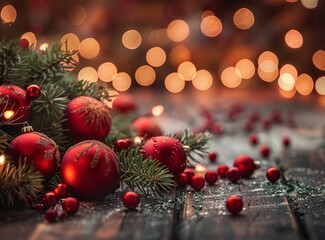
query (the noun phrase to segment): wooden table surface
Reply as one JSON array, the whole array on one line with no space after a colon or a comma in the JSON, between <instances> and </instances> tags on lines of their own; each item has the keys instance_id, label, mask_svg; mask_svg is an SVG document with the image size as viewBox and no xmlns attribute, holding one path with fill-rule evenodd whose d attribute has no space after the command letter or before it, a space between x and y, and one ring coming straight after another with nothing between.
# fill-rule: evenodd
<instances>
[{"instance_id":1,"label":"wooden table surface","mask_svg":"<svg viewBox=\"0 0 325 240\"><path fill-rule=\"evenodd\" d=\"M162 104L166 111L156 119L166 133L190 127L198 127L203 121L199 113L202 106L212 111L216 118L225 125L226 132L222 135L214 135L210 142L210 150L218 152L219 156L217 163L209 163L206 159L201 161L210 169L216 169L220 162L231 166L235 157L241 154L247 154L256 159L261 160L262 165L249 180L242 180L237 184L231 184L227 180L219 179L215 186L207 186L200 192L195 192L189 187L185 189L174 189L171 195L166 195L165 199L156 199L151 196L140 195L141 201L137 211L127 211L123 206L121 199L123 192L119 190L103 199L95 202L81 202L80 210L76 216L65 221L51 224L44 221L44 216L32 210L16 210L0 212L0 239L29 239L33 240L54 239L218 239L275 239L279 240L312 239L325 239L325 142L324 138L325 108L318 105L316 99L292 101L285 101L274 97L269 93L258 93L247 92L232 94L221 92L210 92L202 94L187 93L176 95L154 93L147 91L135 95L142 112L150 110L155 104ZM248 133L242 130L242 124L251 110L257 110L266 117L275 106L286 116L287 111L294 112L298 127L293 129L284 124L272 126L269 131L263 130L258 123L255 131L263 142L271 147L271 157L264 159L259 156L258 147L251 146L247 140ZM265 178L265 168L278 165L285 167L288 185L270 184ZM225 201L229 195L241 195L244 202L244 211L238 216L230 216L225 209ZM224 116L226 111L233 102L241 102L247 109L237 122L228 122ZM286 150L281 143L281 139L285 134L292 139L292 146Z\"/></svg>"}]
</instances>

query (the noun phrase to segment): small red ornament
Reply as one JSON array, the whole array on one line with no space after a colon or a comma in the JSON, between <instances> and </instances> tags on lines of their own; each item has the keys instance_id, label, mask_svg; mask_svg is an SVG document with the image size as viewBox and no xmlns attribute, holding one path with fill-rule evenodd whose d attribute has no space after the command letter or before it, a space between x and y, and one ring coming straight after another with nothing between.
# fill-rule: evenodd
<instances>
[{"instance_id":1,"label":"small red ornament","mask_svg":"<svg viewBox=\"0 0 325 240\"><path fill-rule=\"evenodd\" d=\"M108 107L98 100L87 96L81 96L76 98L75 98L69 102L66 108L66 113L68 121L68 125L70 129L72 134L76 139L81 140L91 139L98 140L103 140L108 134L110 132L112 119L109 111Z\"/></svg>"},{"instance_id":2,"label":"small red ornament","mask_svg":"<svg viewBox=\"0 0 325 240\"><path fill-rule=\"evenodd\" d=\"M210 152L208 156L211 162L215 163L218 155L217 154L216 152Z\"/></svg>"},{"instance_id":3,"label":"small red ornament","mask_svg":"<svg viewBox=\"0 0 325 240\"><path fill-rule=\"evenodd\" d=\"M127 94L120 94L113 102L113 109L121 114L126 114L134 112L137 108L134 98L131 95Z\"/></svg>"},{"instance_id":4,"label":"small red ornament","mask_svg":"<svg viewBox=\"0 0 325 240\"><path fill-rule=\"evenodd\" d=\"M260 152L261 156L267 158L270 154L270 150L268 146L266 145L262 145L260 148Z\"/></svg>"},{"instance_id":5,"label":"small red ornament","mask_svg":"<svg viewBox=\"0 0 325 240\"><path fill-rule=\"evenodd\" d=\"M17 165L19 160L22 156L22 159L26 158L27 163L31 164L32 163L37 171L41 172L46 178L51 178L56 171L59 164L60 157L58 147L54 141L45 135L41 133L35 132L30 132L17 136L11 143L10 154L13 158Z\"/></svg>"},{"instance_id":6,"label":"small red ornament","mask_svg":"<svg viewBox=\"0 0 325 240\"><path fill-rule=\"evenodd\" d=\"M271 182L273 183L278 181L280 178L280 173L279 169L273 167L268 169L267 168L266 175L267 179Z\"/></svg>"},{"instance_id":7,"label":"small red ornament","mask_svg":"<svg viewBox=\"0 0 325 240\"><path fill-rule=\"evenodd\" d=\"M149 117L140 117L132 123L132 126L139 136L144 137L145 137L148 139L152 137L158 136L162 135L162 131L160 127L154 119Z\"/></svg>"},{"instance_id":8,"label":"small red ornament","mask_svg":"<svg viewBox=\"0 0 325 240\"><path fill-rule=\"evenodd\" d=\"M136 209L140 201L139 195L137 193L133 192L129 192L125 193L122 200L125 207L129 209L129 210L133 210Z\"/></svg>"},{"instance_id":9,"label":"small red ornament","mask_svg":"<svg viewBox=\"0 0 325 240\"><path fill-rule=\"evenodd\" d=\"M210 170L206 172L205 176L205 180L209 185L213 185L217 182L218 178L218 174L217 172L213 170Z\"/></svg>"},{"instance_id":10,"label":"small red ornament","mask_svg":"<svg viewBox=\"0 0 325 240\"><path fill-rule=\"evenodd\" d=\"M69 198L66 198L62 204L63 211L64 210L65 210L67 214L72 215L76 213L78 211L79 207L79 202L76 198L72 197L67 197Z\"/></svg>"},{"instance_id":11,"label":"small red ornament","mask_svg":"<svg viewBox=\"0 0 325 240\"><path fill-rule=\"evenodd\" d=\"M184 173L188 176L189 182L190 180L195 174L193 170L188 168L186 169L185 169L183 173Z\"/></svg>"},{"instance_id":12,"label":"small red ornament","mask_svg":"<svg viewBox=\"0 0 325 240\"><path fill-rule=\"evenodd\" d=\"M37 99L41 94L41 90L39 86L35 84L31 84L33 85L29 85L26 90L26 95L28 99L33 100Z\"/></svg>"},{"instance_id":13,"label":"small red ornament","mask_svg":"<svg viewBox=\"0 0 325 240\"><path fill-rule=\"evenodd\" d=\"M205 180L202 176L198 175L196 175L191 178L190 183L191 187L196 191L199 191L203 189L205 185Z\"/></svg>"},{"instance_id":14,"label":"small red ornament","mask_svg":"<svg viewBox=\"0 0 325 240\"><path fill-rule=\"evenodd\" d=\"M28 49L29 47L29 41L27 39L23 38L21 40L20 38L19 45L22 49Z\"/></svg>"},{"instance_id":15,"label":"small red ornament","mask_svg":"<svg viewBox=\"0 0 325 240\"><path fill-rule=\"evenodd\" d=\"M258 144L259 140L258 141L258 136L255 134L253 133L249 135L249 140L250 144L255 146L256 145Z\"/></svg>"},{"instance_id":16,"label":"small red ornament","mask_svg":"<svg viewBox=\"0 0 325 240\"><path fill-rule=\"evenodd\" d=\"M271 125L271 121L268 119L263 119L262 121L262 125L263 129L267 130L268 129L269 129Z\"/></svg>"},{"instance_id":17,"label":"small red ornament","mask_svg":"<svg viewBox=\"0 0 325 240\"><path fill-rule=\"evenodd\" d=\"M219 123L214 123L212 127L212 132L219 135L220 133L221 135L224 131L224 127L223 124Z\"/></svg>"},{"instance_id":18,"label":"small red ornament","mask_svg":"<svg viewBox=\"0 0 325 240\"><path fill-rule=\"evenodd\" d=\"M245 130L249 132L253 130L254 126L254 122L248 120L248 121L245 122L243 127L244 129Z\"/></svg>"},{"instance_id":19,"label":"small red ornament","mask_svg":"<svg viewBox=\"0 0 325 240\"><path fill-rule=\"evenodd\" d=\"M282 139L282 142L285 147L289 147L291 143L290 138L288 136L284 136Z\"/></svg>"},{"instance_id":20,"label":"small red ornament","mask_svg":"<svg viewBox=\"0 0 325 240\"><path fill-rule=\"evenodd\" d=\"M42 202L46 209L47 208L48 208L54 205L58 202L58 200L54 193L52 192L47 192L47 194L46 192L42 198Z\"/></svg>"},{"instance_id":21,"label":"small red ornament","mask_svg":"<svg viewBox=\"0 0 325 240\"><path fill-rule=\"evenodd\" d=\"M58 185L54 187L53 191L55 195L58 199L65 198L69 197L68 196L68 189L66 184L58 184Z\"/></svg>"},{"instance_id":22,"label":"small red ornament","mask_svg":"<svg viewBox=\"0 0 325 240\"><path fill-rule=\"evenodd\" d=\"M177 180L177 184L181 187L185 187L189 182L189 178L187 174L183 172Z\"/></svg>"},{"instance_id":23,"label":"small red ornament","mask_svg":"<svg viewBox=\"0 0 325 240\"><path fill-rule=\"evenodd\" d=\"M61 174L63 182L77 195L84 198L93 199L103 197L115 190L119 183L120 169L119 159L109 147L99 141L91 140L86 140L75 145L68 149L62 160L61 167Z\"/></svg>"},{"instance_id":24,"label":"small red ornament","mask_svg":"<svg viewBox=\"0 0 325 240\"><path fill-rule=\"evenodd\" d=\"M44 204L42 203L35 203L37 204L33 204L35 205L33 206L35 210L36 211L40 213L41 212L44 210Z\"/></svg>"},{"instance_id":25,"label":"small red ornament","mask_svg":"<svg viewBox=\"0 0 325 240\"><path fill-rule=\"evenodd\" d=\"M253 173L255 169L255 165L253 159L250 157L246 155L239 155L235 160L233 166L237 168L239 168L238 169L240 173L241 177L246 178L250 178L250 177Z\"/></svg>"},{"instance_id":26,"label":"small red ornament","mask_svg":"<svg viewBox=\"0 0 325 240\"><path fill-rule=\"evenodd\" d=\"M31 101L27 98L25 90L24 90L17 86L13 85L1 85L0 88L0 122L21 123L29 120L31 113Z\"/></svg>"},{"instance_id":27,"label":"small red ornament","mask_svg":"<svg viewBox=\"0 0 325 240\"><path fill-rule=\"evenodd\" d=\"M132 146L133 144L131 140L129 139L120 139L116 141L115 145L115 149L119 152L123 150L125 150Z\"/></svg>"},{"instance_id":28,"label":"small red ornament","mask_svg":"<svg viewBox=\"0 0 325 240\"><path fill-rule=\"evenodd\" d=\"M239 214L243 209L243 202L241 197L237 196L231 196L227 199L226 204L226 208L228 211L229 212L234 215Z\"/></svg>"},{"instance_id":29,"label":"small red ornament","mask_svg":"<svg viewBox=\"0 0 325 240\"><path fill-rule=\"evenodd\" d=\"M164 136L160 136L158 137L152 137L143 145L142 150L143 155L145 159L150 157L154 160L158 161L162 164L165 165L174 176L176 180L185 169L187 156L185 151L179 140L170 137Z\"/></svg>"},{"instance_id":30,"label":"small red ornament","mask_svg":"<svg viewBox=\"0 0 325 240\"><path fill-rule=\"evenodd\" d=\"M274 123L278 124L283 122L282 115L280 111L281 110L275 109L273 109L271 113L271 122Z\"/></svg>"},{"instance_id":31,"label":"small red ornament","mask_svg":"<svg viewBox=\"0 0 325 240\"><path fill-rule=\"evenodd\" d=\"M65 210L61 210L60 212L59 210L58 217L61 221L62 220L66 219L68 216L67 212Z\"/></svg>"},{"instance_id":32,"label":"small red ornament","mask_svg":"<svg viewBox=\"0 0 325 240\"><path fill-rule=\"evenodd\" d=\"M236 167L232 167L228 169L227 174L227 178L233 183L235 183L239 181L241 177L239 169Z\"/></svg>"},{"instance_id":33,"label":"small red ornament","mask_svg":"<svg viewBox=\"0 0 325 240\"><path fill-rule=\"evenodd\" d=\"M219 165L219 166L217 170L218 173L221 178L227 178L227 172L229 168L229 167L223 164Z\"/></svg>"},{"instance_id":34,"label":"small red ornament","mask_svg":"<svg viewBox=\"0 0 325 240\"><path fill-rule=\"evenodd\" d=\"M257 123L260 119L260 114L259 113L254 111L255 112L252 112L249 116L249 120L255 123L256 121Z\"/></svg>"},{"instance_id":35,"label":"small red ornament","mask_svg":"<svg viewBox=\"0 0 325 240\"><path fill-rule=\"evenodd\" d=\"M57 218L57 212L53 209L48 209L45 213L45 219L50 222L55 222Z\"/></svg>"}]
</instances>

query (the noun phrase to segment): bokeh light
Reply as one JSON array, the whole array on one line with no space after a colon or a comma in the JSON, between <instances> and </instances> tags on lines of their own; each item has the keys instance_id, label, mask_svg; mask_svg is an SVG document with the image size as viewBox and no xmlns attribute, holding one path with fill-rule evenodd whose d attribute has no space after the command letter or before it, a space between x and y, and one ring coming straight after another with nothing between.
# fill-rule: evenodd
<instances>
[{"instance_id":1,"label":"bokeh light","mask_svg":"<svg viewBox=\"0 0 325 240\"><path fill-rule=\"evenodd\" d=\"M285 36L285 41L288 47L293 48L293 49L300 48L303 44L303 38L300 32L294 29L292 29L288 31Z\"/></svg>"},{"instance_id":2,"label":"bokeh light","mask_svg":"<svg viewBox=\"0 0 325 240\"><path fill-rule=\"evenodd\" d=\"M265 51L261 54L260 55L258 59L258 62L259 66L263 64L263 62L267 61L268 60L274 63L276 67L277 66L278 66L279 61L278 58L273 52L269 51ZM266 71L271 70L272 73L274 70L271 66L271 69L267 68L268 69L263 69L262 67L262 70L268 72Z\"/></svg>"},{"instance_id":3,"label":"bokeh light","mask_svg":"<svg viewBox=\"0 0 325 240\"><path fill-rule=\"evenodd\" d=\"M12 110L6 110L5 112L4 110L3 117L7 120L14 116L15 114L16 113Z\"/></svg>"},{"instance_id":4,"label":"bokeh light","mask_svg":"<svg viewBox=\"0 0 325 240\"><path fill-rule=\"evenodd\" d=\"M178 72L179 76L183 78L184 80L191 81L193 77L196 72L196 68L194 64L191 62L187 61L182 63L181 63L178 68Z\"/></svg>"},{"instance_id":5,"label":"bokeh light","mask_svg":"<svg viewBox=\"0 0 325 240\"><path fill-rule=\"evenodd\" d=\"M250 10L246 8L239 8L241 9L237 10L233 17L233 21L236 27L240 29L245 30L250 28L253 26L255 19L254 20L254 15L251 10Z\"/></svg>"},{"instance_id":6,"label":"bokeh light","mask_svg":"<svg viewBox=\"0 0 325 240\"><path fill-rule=\"evenodd\" d=\"M316 67L320 70L325 71L325 51L323 50L319 50L315 52L312 58L313 63L315 66Z\"/></svg>"},{"instance_id":7,"label":"bokeh light","mask_svg":"<svg viewBox=\"0 0 325 240\"><path fill-rule=\"evenodd\" d=\"M165 29L156 29L152 31L151 31L148 37L148 40L151 45L165 46L166 45L170 42L170 40L167 35L167 30Z\"/></svg>"},{"instance_id":8,"label":"bokeh light","mask_svg":"<svg viewBox=\"0 0 325 240\"><path fill-rule=\"evenodd\" d=\"M152 111L152 115L155 116L160 116L163 112L164 111L164 107L162 105L158 105L154 107L153 106L151 113Z\"/></svg>"},{"instance_id":9,"label":"bokeh light","mask_svg":"<svg viewBox=\"0 0 325 240\"><path fill-rule=\"evenodd\" d=\"M302 5L306 8L309 9L313 9L317 7L318 5L318 0L301 0Z\"/></svg>"},{"instance_id":10,"label":"bokeh light","mask_svg":"<svg viewBox=\"0 0 325 240\"><path fill-rule=\"evenodd\" d=\"M171 22L170 23L167 28L167 34L170 39L171 40L175 42L180 42L184 40L188 37L190 31L189 28L188 24L184 21L180 19L178 19Z\"/></svg>"},{"instance_id":11,"label":"bokeh light","mask_svg":"<svg viewBox=\"0 0 325 240\"><path fill-rule=\"evenodd\" d=\"M312 78L307 74L302 74L296 79L295 83L295 87L298 92L302 95L306 95L305 96L309 95L312 91L314 87L314 83Z\"/></svg>"},{"instance_id":12,"label":"bokeh light","mask_svg":"<svg viewBox=\"0 0 325 240\"><path fill-rule=\"evenodd\" d=\"M260 67L258 67L258 71L257 71L259 76L263 81L267 82L271 82L277 79L279 73L279 69L277 68L272 72L267 72L263 71Z\"/></svg>"},{"instance_id":13,"label":"bokeh light","mask_svg":"<svg viewBox=\"0 0 325 240\"><path fill-rule=\"evenodd\" d=\"M111 82L117 73L117 68L113 63L109 62L104 62L106 63L101 64L98 69L98 75L101 80L105 82Z\"/></svg>"},{"instance_id":14,"label":"bokeh light","mask_svg":"<svg viewBox=\"0 0 325 240\"><path fill-rule=\"evenodd\" d=\"M286 64L281 67L279 75L281 76L281 75L285 73L289 73L294 79L297 79L298 75L297 69L292 65L290 64Z\"/></svg>"},{"instance_id":15,"label":"bokeh light","mask_svg":"<svg viewBox=\"0 0 325 240\"><path fill-rule=\"evenodd\" d=\"M199 90L206 90L210 88L212 86L213 82L213 78L209 71L202 69L204 70L200 70L195 73L193 78L192 83L195 88Z\"/></svg>"},{"instance_id":16,"label":"bokeh light","mask_svg":"<svg viewBox=\"0 0 325 240\"><path fill-rule=\"evenodd\" d=\"M125 72L119 72L115 77L112 82L113 87L118 91L126 91L130 88L131 84L131 77Z\"/></svg>"},{"instance_id":17,"label":"bokeh light","mask_svg":"<svg viewBox=\"0 0 325 240\"><path fill-rule=\"evenodd\" d=\"M165 86L168 91L172 93L176 93L180 92L184 89L185 85L185 81L180 77L178 73L174 72L175 73L170 73L165 79Z\"/></svg>"},{"instance_id":18,"label":"bokeh light","mask_svg":"<svg viewBox=\"0 0 325 240\"><path fill-rule=\"evenodd\" d=\"M161 66L165 63L166 59L166 54L164 50L162 48L158 47L152 47L154 48L149 49L146 54L146 59L148 63L149 64L154 67L159 67Z\"/></svg>"},{"instance_id":19,"label":"bokeh light","mask_svg":"<svg viewBox=\"0 0 325 240\"><path fill-rule=\"evenodd\" d=\"M79 52L82 57L86 59L91 59L96 58L100 51L100 47L99 44L97 40L93 38L87 38L83 40L82 40L79 47Z\"/></svg>"},{"instance_id":20,"label":"bokeh light","mask_svg":"<svg viewBox=\"0 0 325 240\"><path fill-rule=\"evenodd\" d=\"M44 43L40 45L39 50L43 52L46 51L49 46L48 43Z\"/></svg>"},{"instance_id":21,"label":"bokeh light","mask_svg":"<svg viewBox=\"0 0 325 240\"><path fill-rule=\"evenodd\" d=\"M21 37L21 39L25 39L28 40L30 48L35 49L37 44L37 39L34 33L32 32L28 32L24 33Z\"/></svg>"},{"instance_id":22,"label":"bokeh light","mask_svg":"<svg viewBox=\"0 0 325 240\"><path fill-rule=\"evenodd\" d=\"M67 71L73 71L75 68L75 64L78 64L79 62L79 56L76 54L75 54L71 56L71 60L68 62L64 61L60 63L66 68L63 68Z\"/></svg>"},{"instance_id":23,"label":"bokeh light","mask_svg":"<svg viewBox=\"0 0 325 240\"><path fill-rule=\"evenodd\" d=\"M85 7L84 7L81 5L72 5L68 10L68 19L71 24L75 26L79 26L79 25L83 24L87 17L87 13Z\"/></svg>"},{"instance_id":24,"label":"bokeh light","mask_svg":"<svg viewBox=\"0 0 325 240\"><path fill-rule=\"evenodd\" d=\"M323 95L325 95L325 76L323 76L317 79L315 84L315 88L318 94Z\"/></svg>"},{"instance_id":25,"label":"bokeh light","mask_svg":"<svg viewBox=\"0 0 325 240\"><path fill-rule=\"evenodd\" d=\"M79 82L81 80L85 80L89 82L97 82L98 80L98 74L96 70L94 68L90 67L86 67L82 68L79 72L78 77Z\"/></svg>"},{"instance_id":26,"label":"bokeh light","mask_svg":"<svg viewBox=\"0 0 325 240\"><path fill-rule=\"evenodd\" d=\"M290 91L294 88L295 84L295 80L293 76L292 75L288 73L283 73L285 74L281 74L278 80L278 84L281 89L285 91Z\"/></svg>"},{"instance_id":27,"label":"bokeh light","mask_svg":"<svg viewBox=\"0 0 325 240\"><path fill-rule=\"evenodd\" d=\"M241 74L239 70L234 67L229 67L225 69L224 69L221 74L221 80L224 85L229 88L235 88L239 86L241 84L242 80Z\"/></svg>"},{"instance_id":28,"label":"bokeh light","mask_svg":"<svg viewBox=\"0 0 325 240\"><path fill-rule=\"evenodd\" d=\"M200 27L203 34L208 37L215 37L221 33L223 27L220 19L213 15L209 15L202 19L201 25Z\"/></svg>"},{"instance_id":29,"label":"bokeh light","mask_svg":"<svg viewBox=\"0 0 325 240\"><path fill-rule=\"evenodd\" d=\"M145 65L138 68L135 73L135 78L138 83L143 86L148 86L152 84L155 80L156 78L156 74L154 70L151 66L147 65Z\"/></svg>"},{"instance_id":30,"label":"bokeh light","mask_svg":"<svg viewBox=\"0 0 325 240\"><path fill-rule=\"evenodd\" d=\"M184 46L177 46L173 48L172 48L169 55L169 61L170 61L172 65L177 66L183 62L190 61L191 59L191 53L188 48L187 48Z\"/></svg>"},{"instance_id":31,"label":"bokeh light","mask_svg":"<svg viewBox=\"0 0 325 240\"><path fill-rule=\"evenodd\" d=\"M240 72L243 79L248 79L254 76L255 72L255 67L254 63L251 60L247 59L242 59L236 63L236 69Z\"/></svg>"},{"instance_id":32,"label":"bokeh light","mask_svg":"<svg viewBox=\"0 0 325 240\"><path fill-rule=\"evenodd\" d=\"M3 22L3 23L7 24L14 23L17 17L17 13L15 8L11 5L6 5L1 9L0 16Z\"/></svg>"},{"instance_id":33,"label":"bokeh light","mask_svg":"<svg viewBox=\"0 0 325 240\"><path fill-rule=\"evenodd\" d=\"M79 49L80 41L78 37L78 36L73 33L68 33L63 36L60 41L62 47L60 47L64 50L67 50L72 51L77 50Z\"/></svg>"},{"instance_id":34,"label":"bokeh light","mask_svg":"<svg viewBox=\"0 0 325 240\"><path fill-rule=\"evenodd\" d=\"M201 15L201 19L202 21L205 17L213 15L211 16L214 16L215 15L213 11L209 10L205 10Z\"/></svg>"},{"instance_id":35,"label":"bokeh light","mask_svg":"<svg viewBox=\"0 0 325 240\"><path fill-rule=\"evenodd\" d=\"M282 97L289 99L294 97L296 93L296 89L293 88L292 90L288 91L282 90L284 89L279 88L279 92Z\"/></svg>"},{"instance_id":36,"label":"bokeh light","mask_svg":"<svg viewBox=\"0 0 325 240\"><path fill-rule=\"evenodd\" d=\"M125 47L132 50L135 49L137 49L140 45L142 41L142 38L139 32L133 29L125 32L122 37L122 42Z\"/></svg>"}]
</instances>

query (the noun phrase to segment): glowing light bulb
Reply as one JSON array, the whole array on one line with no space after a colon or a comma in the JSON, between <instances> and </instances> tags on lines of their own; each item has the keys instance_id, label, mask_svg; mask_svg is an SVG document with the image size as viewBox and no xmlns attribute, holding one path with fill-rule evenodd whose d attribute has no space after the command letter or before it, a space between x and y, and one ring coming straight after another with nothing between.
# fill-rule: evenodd
<instances>
[{"instance_id":1,"label":"glowing light bulb","mask_svg":"<svg viewBox=\"0 0 325 240\"><path fill-rule=\"evenodd\" d=\"M7 118L7 120L11 118L15 113L13 110L6 110L3 115L6 120Z\"/></svg>"},{"instance_id":2,"label":"glowing light bulb","mask_svg":"<svg viewBox=\"0 0 325 240\"><path fill-rule=\"evenodd\" d=\"M165 108L161 105L158 105L152 108L152 115L155 116L159 116L163 113L164 109Z\"/></svg>"}]
</instances>

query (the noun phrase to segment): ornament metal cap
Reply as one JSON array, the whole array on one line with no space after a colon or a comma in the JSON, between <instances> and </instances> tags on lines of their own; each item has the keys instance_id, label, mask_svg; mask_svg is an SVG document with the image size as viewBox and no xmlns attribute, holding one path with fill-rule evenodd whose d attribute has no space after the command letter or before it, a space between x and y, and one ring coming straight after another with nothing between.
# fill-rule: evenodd
<instances>
[{"instance_id":1,"label":"ornament metal cap","mask_svg":"<svg viewBox=\"0 0 325 240\"><path fill-rule=\"evenodd\" d=\"M26 125L28 126L24 126L21 131L22 133L26 133L33 132L33 130L32 126Z\"/></svg>"},{"instance_id":2,"label":"ornament metal cap","mask_svg":"<svg viewBox=\"0 0 325 240\"><path fill-rule=\"evenodd\" d=\"M261 165L261 161L259 160L254 160L255 169L260 169Z\"/></svg>"}]
</instances>

